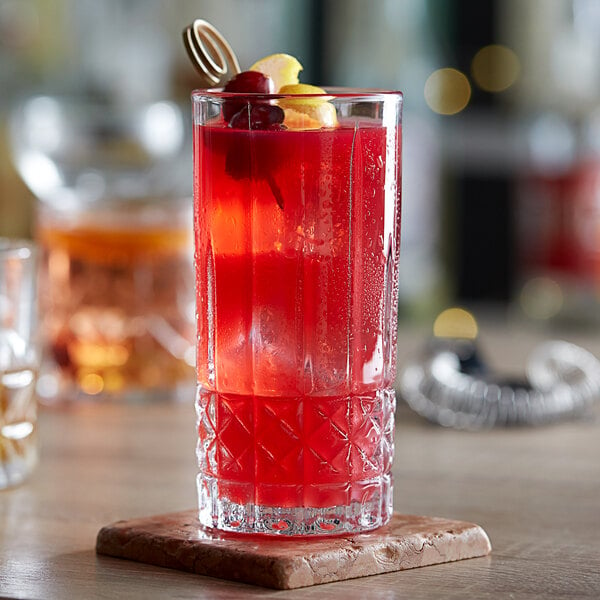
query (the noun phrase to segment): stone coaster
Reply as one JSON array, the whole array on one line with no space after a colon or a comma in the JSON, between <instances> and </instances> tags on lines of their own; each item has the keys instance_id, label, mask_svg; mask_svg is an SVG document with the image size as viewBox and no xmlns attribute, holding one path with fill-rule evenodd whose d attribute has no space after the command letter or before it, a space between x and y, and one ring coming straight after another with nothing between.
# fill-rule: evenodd
<instances>
[{"instance_id":1,"label":"stone coaster","mask_svg":"<svg viewBox=\"0 0 600 600\"><path fill-rule=\"evenodd\" d=\"M203 575L253 584L276 589L289 589L483 556L492 551L488 536L480 526L471 523L431 517L394 514L389 524L371 532L325 538L303 538L254 536L210 531L200 527L195 509L182 512L117 522L102 529L98 534L96 549L98 553Z\"/></svg>"}]
</instances>

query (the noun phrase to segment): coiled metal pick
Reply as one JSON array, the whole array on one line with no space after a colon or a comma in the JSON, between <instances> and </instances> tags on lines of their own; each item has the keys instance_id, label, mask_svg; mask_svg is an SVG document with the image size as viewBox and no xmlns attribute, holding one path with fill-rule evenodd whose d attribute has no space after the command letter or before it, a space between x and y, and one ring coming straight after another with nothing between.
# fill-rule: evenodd
<instances>
[{"instance_id":1,"label":"coiled metal pick","mask_svg":"<svg viewBox=\"0 0 600 600\"><path fill-rule=\"evenodd\" d=\"M234 76L241 71L238 60L230 45L223 36L213 25L202 19L197 19L183 31L183 41L191 61L201 77L203 87L215 87Z\"/></svg>"}]
</instances>

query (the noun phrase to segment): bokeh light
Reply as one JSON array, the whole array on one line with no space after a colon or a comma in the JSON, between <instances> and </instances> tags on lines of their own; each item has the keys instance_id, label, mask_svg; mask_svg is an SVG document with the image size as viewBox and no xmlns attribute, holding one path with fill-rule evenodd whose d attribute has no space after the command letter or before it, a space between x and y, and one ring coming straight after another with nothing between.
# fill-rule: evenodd
<instances>
[{"instance_id":1,"label":"bokeh light","mask_svg":"<svg viewBox=\"0 0 600 600\"><path fill-rule=\"evenodd\" d=\"M452 115L458 113L464 109L469 102L471 95L471 86L466 76L461 72L452 68L443 68L435 71L429 76L425 84L424 91L425 99L428 105L435 113L446 115Z\"/></svg>"},{"instance_id":2,"label":"bokeh light","mask_svg":"<svg viewBox=\"0 0 600 600\"><path fill-rule=\"evenodd\" d=\"M104 388L104 382L101 376L97 374L93 373L89 373L80 377L79 382L81 389L86 393L90 395L94 395L98 394L102 392Z\"/></svg>"},{"instance_id":3,"label":"bokeh light","mask_svg":"<svg viewBox=\"0 0 600 600\"><path fill-rule=\"evenodd\" d=\"M434 336L438 337L447 338L476 339L478 333L478 326L476 320L472 314L466 310L458 307L454 307L445 310L438 315L434 323L433 330Z\"/></svg>"},{"instance_id":4,"label":"bokeh light","mask_svg":"<svg viewBox=\"0 0 600 600\"><path fill-rule=\"evenodd\" d=\"M476 84L485 91L492 92L500 92L507 89L515 83L518 78L520 71L520 62L518 57L514 51L505 46L493 44L483 47L477 52L472 61L471 68L471 74Z\"/></svg>"},{"instance_id":5,"label":"bokeh light","mask_svg":"<svg viewBox=\"0 0 600 600\"><path fill-rule=\"evenodd\" d=\"M547 320L557 315L563 307L564 303L564 296L560 285L552 279L547 277L535 277L526 282L522 288L520 296L520 304L523 311L528 317L538 320Z\"/></svg>"}]
</instances>

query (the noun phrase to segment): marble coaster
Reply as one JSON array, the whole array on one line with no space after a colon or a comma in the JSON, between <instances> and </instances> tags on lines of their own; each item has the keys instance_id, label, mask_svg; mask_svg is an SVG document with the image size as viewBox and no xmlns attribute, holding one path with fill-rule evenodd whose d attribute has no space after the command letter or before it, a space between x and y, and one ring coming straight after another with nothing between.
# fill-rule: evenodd
<instances>
[{"instance_id":1,"label":"marble coaster","mask_svg":"<svg viewBox=\"0 0 600 600\"><path fill-rule=\"evenodd\" d=\"M299 538L256 536L209 531L198 526L196 509L181 512L116 522L101 529L97 538L96 552L102 554L204 575L278 589L289 589L483 556L492 551L489 539L482 527L471 523L432 517L394 514L389 524L371 532L327 538Z\"/></svg>"}]
</instances>

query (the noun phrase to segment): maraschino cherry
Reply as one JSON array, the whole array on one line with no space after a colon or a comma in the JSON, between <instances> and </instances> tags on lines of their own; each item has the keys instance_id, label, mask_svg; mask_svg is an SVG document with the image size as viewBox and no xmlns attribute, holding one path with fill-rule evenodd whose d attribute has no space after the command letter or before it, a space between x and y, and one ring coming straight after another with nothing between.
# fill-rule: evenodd
<instances>
[{"instance_id":1,"label":"maraschino cherry","mask_svg":"<svg viewBox=\"0 0 600 600\"><path fill-rule=\"evenodd\" d=\"M223 117L228 123L230 127L238 129L271 129L277 127L284 121L284 111L279 107L257 98L256 102L250 102L247 97L245 100L227 99L223 106ZM274 90L273 79L257 71L243 71L231 79L224 88L225 92L248 94L272 94Z\"/></svg>"}]
</instances>

